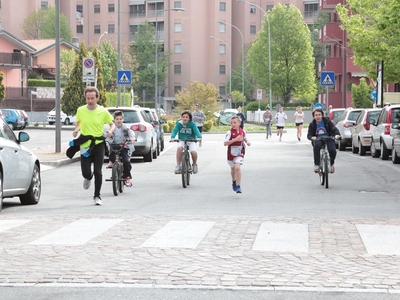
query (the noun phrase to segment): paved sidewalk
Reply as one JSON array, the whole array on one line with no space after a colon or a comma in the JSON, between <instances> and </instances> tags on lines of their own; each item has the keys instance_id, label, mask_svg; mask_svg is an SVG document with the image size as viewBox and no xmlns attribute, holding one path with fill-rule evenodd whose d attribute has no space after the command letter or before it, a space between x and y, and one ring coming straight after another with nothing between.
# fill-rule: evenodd
<instances>
[{"instance_id":1,"label":"paved sidewalk","mask_svg":"<svg viewBox=\"0 0 400 300\"><path fill-rule=\"evenodd\" d=\"M47 146L31 150L38 158L41 164L50 166L57 167L77 161L81 160L80 159L79 153L78 153L71 159L66 156L66 151L69 147L68 143L65 143L61 144L61 152L57 153L55 151L55 147L54 145L50 146Z\"/></svg>"}]
</instances>

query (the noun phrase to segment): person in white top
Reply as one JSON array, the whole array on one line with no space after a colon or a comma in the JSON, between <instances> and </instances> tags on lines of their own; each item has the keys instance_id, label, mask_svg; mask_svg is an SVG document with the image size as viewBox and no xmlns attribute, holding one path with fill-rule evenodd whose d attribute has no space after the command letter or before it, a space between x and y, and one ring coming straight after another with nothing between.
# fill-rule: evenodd
<instances>
[{"instance_id":1,"label":"person in white top","mask_svg":"<svg viewBox=\"0 0 400 300\"><path fill-rule=\"evenodd\" d=\"M277 129L277 134L279 137L279 141L283 140L282 139L283 130L285 125L285 121L287 120L287 116L286 113L283 112L283 108L281 107L279 107L279 111L278 112L275 116Z\"/></svg>"},{"instance_id":2,"label":"person in white top","mask_svg":"<svg viewBox=\"0 0 400 300\"><path fill-rule=\"evenodd\" d=\"M293 118L295 120L295 124L297 129L297 138L299 142L301 139L302 132L304 119L305 115L303 111L301 106L299 106L298 105L297 110L294 115Z\"/></svg>"}]
</instances>

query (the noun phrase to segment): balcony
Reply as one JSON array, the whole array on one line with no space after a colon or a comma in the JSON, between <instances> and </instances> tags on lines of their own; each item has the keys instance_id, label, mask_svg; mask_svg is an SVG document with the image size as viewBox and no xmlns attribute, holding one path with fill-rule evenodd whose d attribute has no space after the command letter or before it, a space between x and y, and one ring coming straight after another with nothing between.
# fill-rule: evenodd
<instances>
[{"instance_id":1,"label":"balcony","mask_svg":"<svg viewBox=\"0 0 400 300\"><path fill-rule=\"evenodd\" d=\"M321 12L333 12L335 9L337 4L344 4L345 0L319 0L319 6L318 10Z\"/></svg>"},{"instance_id":2,"label":"balcony","mask_svg":"<svg viewBox=\"0 0 400 300\"><path fill-rule=\"evenodd\" d=\"M327 43L332 44L341 42L343 37L343 31L340 27L340 23L327 23L320 31L320 37L319 42L322 43Z\"/></svg>"},{"instance_id":3,"label":"balcony","mask_svg":"<svg viewBox=\"0 0 400 300\"><path fill-rule=\"evenodd\" d=\"M326 63L326 68L325 66L326 71L331 71L335 72L335 75L342 74L343 66L343 62L342 57L329 57L325 59Z\"/></svg>"},{"instance_id":4,"label":"balcony","mask_svg":"<svg viewBox=\"0 0 400 300\"><path fill-rule=\"evenodd\" d=\"M0 52L0 66L6 68L24 68L29 67L31 66L31 62L30 57L29 57L24 54L19 52L15 52L9 53L2 52L1 54Z\"/></svg>"},{"instance_id":5,"label":"balcony","mask_svg":"<svg viewBox=\"0 0 400 300\"><path fill-rule=\"evenodd\" d=\"M130 18L144 18L146 17L146 13L143 9L143 11L134 11L130 12Z\"/></svg>"}]
</instances>

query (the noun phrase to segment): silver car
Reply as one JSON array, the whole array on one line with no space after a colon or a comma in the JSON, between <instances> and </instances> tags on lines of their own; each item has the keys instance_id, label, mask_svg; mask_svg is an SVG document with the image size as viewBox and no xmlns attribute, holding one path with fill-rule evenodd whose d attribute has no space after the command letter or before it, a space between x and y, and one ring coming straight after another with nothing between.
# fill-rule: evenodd
<instances>
[{"instance_id":1,"label":"silver car","mask_svg":"<svg viewBox=\"0 0 400 300\"><path fill-rule=\"evenodd\" d=\"M2 208L4 198L19 197L21 204L26 205L33 205L39 202L41 194L41 187L40 164L38 159L33 153L20 144L29 140L29 136L27 132L20 131L17 138L12 130L4 120L0 118L0 198L0 212Z\"/></svg>"},{"instance_id":2,"label":"silver car","mask_svg":"<svg viewBox=\"0 0 400 300\"><path fill-rule=\"evenodd\" d=\"M337 122L335 126L336 126L340 133L341 137L341 139L337 141L339 150L341 151L345 151L346 147L350 147L352 143L352 138L351 129L349 128L353 127L358 117L362 110L363 109L359 109L347 108L341 115Z\"/></svg>"},{"instance_id":3,"label":"silver car","mask_svg":"<svg viewBox=\"0 0 400 300\"><path fill-rule=\"evenodd\" d=\"M381 108L377 108L373 109L369 108L367 109L363 109L359 115L353 127L351 127L352 141L352 153L359 153L362 157L367 153L365 152L370 150L372 139L372 134L374 129L374 125L370 124L377 120L381 110Z\"/></svg>"}]
</instances>

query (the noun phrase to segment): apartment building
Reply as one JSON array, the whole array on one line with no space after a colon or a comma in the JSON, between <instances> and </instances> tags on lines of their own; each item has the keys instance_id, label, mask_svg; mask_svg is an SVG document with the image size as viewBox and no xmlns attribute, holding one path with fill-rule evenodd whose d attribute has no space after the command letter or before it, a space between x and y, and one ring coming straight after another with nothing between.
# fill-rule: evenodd
<instances>
[{"instance_id":1,"label":"apartment building","mask_svg":"<svg viewBox=\"0 0 400 300\"><path fill-rule=\"evenodd\" d=\"M320 0L248 0L244 1L230 0L91 0L60 0L60 11L68 18L74 37L72 43L78 43L84 40L86 44L97 44L106 39L116 44L118 40L118 23L121 24L120 37L121 43L131 43L138 26L146 20L157 24L157 31L158 39L163 45L159 51L169 50L173 53L170 60L171 66L161 95L165 97L173 97L176 92L185 87L189 81L195 80L214 83L219 89L220 96L224 96L227 92L225 87L233 66L240 62L242 47L242 34L244 43L251 43L260 29L265 12L279 3L288 5L293 4L302 12L305 22L312 24L318 12ZM55 4L55 0L21 0L17 1L5 0L0 0L0 25L17 37L22 38L21 22L34 10L47 7ZM172 10L175 8L184 8L181 12Z\"/></svg>"}]
</instances>

